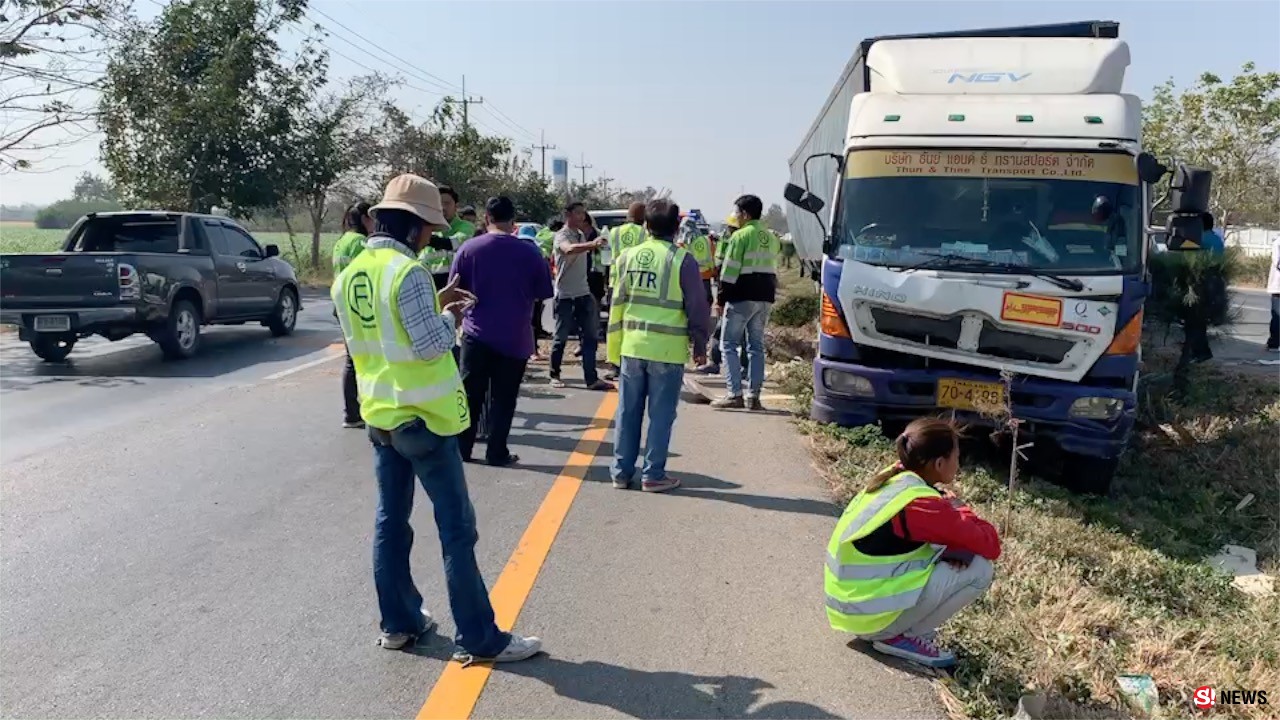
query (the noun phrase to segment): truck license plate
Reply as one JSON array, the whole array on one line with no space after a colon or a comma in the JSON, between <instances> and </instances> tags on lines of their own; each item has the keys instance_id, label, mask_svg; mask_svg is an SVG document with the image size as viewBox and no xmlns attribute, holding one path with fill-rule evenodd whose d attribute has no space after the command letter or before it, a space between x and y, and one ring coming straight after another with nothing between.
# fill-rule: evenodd
<instances>
[{"instance_id":1,"label":"truck license plate","mask_svg":"<svg viewBox=\"0 0 1280 720\"><path fill-rule=\"evenodd\" d=\"M70 330L71 324L69 315L41 315L35 317L34 327L37 332L65 332Z\"/></svg>"},{"instance_id":2,"label":"truck license plate","mask_svg":"<svg viewBox=\"0 0 1280 720\"><path fill-rule=\"evenodd\" d=\"M946 378L938 379L936 403L939 407L973 411L1003 407L1005 397L1003 384L996 382L985 382Z\"/></svg>"}]
</instances>

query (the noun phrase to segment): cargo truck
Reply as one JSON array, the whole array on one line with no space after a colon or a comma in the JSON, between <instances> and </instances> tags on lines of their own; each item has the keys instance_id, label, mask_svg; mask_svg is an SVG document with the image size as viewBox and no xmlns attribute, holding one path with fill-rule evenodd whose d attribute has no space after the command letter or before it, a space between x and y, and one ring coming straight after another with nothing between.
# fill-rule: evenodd
<instances>
[{"instance_id":1,"label":"cargo truck","mask_svg":"<svg viewBox=\"0 0 1280 720\"><path fill-rule=\"evenodd\" d=\"M889 433L920 415L953 412L969 423L991 423L1010 412L1041 454L1057 458L1066 485L1081 491L1106 493L1135 423L1144 300L1150 288L1146 269L1154 184L1172 170L1141 149L1141 100L1121 91L1130 53L1115 22L1087 22L868 39L861 42L791 161L786 198L803 211L788 213L789 227L799 255L809 261L821 291L820 335L814 369L813 419L846 426L881 423ZM1178 167L1174 175L1169 231L1188 249L1199 239L1199 214L1207 208L1208 172Z\"/></svg>"}]
</instances>

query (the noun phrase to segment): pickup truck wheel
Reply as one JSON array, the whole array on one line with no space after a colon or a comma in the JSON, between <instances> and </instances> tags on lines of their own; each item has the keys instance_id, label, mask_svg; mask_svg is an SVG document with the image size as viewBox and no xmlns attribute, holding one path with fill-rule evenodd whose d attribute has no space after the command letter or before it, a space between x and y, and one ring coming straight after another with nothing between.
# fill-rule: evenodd
<instances>
[{"instance_id":1,"label":"pickup truck wheel","mask_svg":"<svg viewBox=\"0 0 1280 720\"><path fill-rule=\"evenodd\" d=\"M1072 454L1067 454L1063 459L1063 485L1069 490L1075 493L1105 496L1109 494L1112 483L1119 464L1119 458L1108 459Z\"/></svg>"},{"instance_id":2,"label":"pickup truck wheel","mask_svg":"<svg viewBox=\"0 0 1280 720\"><path fill-rule=\"evenodd\" d=\"M69 338L57 336L39 336L30 340L30 346L34 353L43 360L49 362L62 362L69 356L76 342L74 337Z\"/></svg>"},{"instance_id":3,"label":"pickup truck wheel","mask_svg":"<svg viewBox=\"0 0 1280 720\"><path fill-rule=\"evenodd\" d=\"M174 303L166 323L155 338L166 358L178 360L190 358L197 353L200 343L201 316L198 309L189 300L179 300Z\"/></svg>"},{"instance_id":4,"label":"pickup truck wheel","mask_svg":"<svg viewBox=\"0 0 1280 720\"><path fill-rule=\"evenodd\" d=\"M273 336L277 337L289 335L293 332L296 325L298 303L296 294L291 288L283 288L273 311L265 322Z\"/></svg>"}]
</instances>

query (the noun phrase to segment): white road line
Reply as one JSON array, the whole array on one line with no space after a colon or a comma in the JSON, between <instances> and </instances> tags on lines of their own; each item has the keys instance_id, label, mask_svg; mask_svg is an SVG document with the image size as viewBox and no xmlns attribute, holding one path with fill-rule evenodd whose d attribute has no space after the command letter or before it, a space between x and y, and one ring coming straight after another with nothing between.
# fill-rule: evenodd
<instances>
[{"instance_id":1,"label":"white road line","mask_svg":"<svg viewBox=\"0 0 1280 720\"><path fill-rule=\"evenodd\" d=\"M281 371L268 375L263 378L264 381L274 381L288 376L320 365L333 360L344 357L343 353L336 353Z\"/></svg>"}]
</instances>

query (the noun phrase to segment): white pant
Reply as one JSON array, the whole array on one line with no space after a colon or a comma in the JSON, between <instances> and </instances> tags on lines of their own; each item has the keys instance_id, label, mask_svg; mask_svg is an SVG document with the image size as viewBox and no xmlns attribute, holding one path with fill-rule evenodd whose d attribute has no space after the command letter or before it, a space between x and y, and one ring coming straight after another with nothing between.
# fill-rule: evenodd
<instances>
[{"instance_id":1,"label":"white pant","mask_svg":"<svg viewBox=\"0 0 1280 720\"><path fill-rule=\"evenodd\" d=\"M915 637L928 636L949 619L986 592L994 579L994 568L989 560L976 555L966 568L959 568L947 562L939 561L930 576L915 606L905 611L883 631L863 638L870 641L884 640L904 634Z\"/></svg>"}]
</instances>

